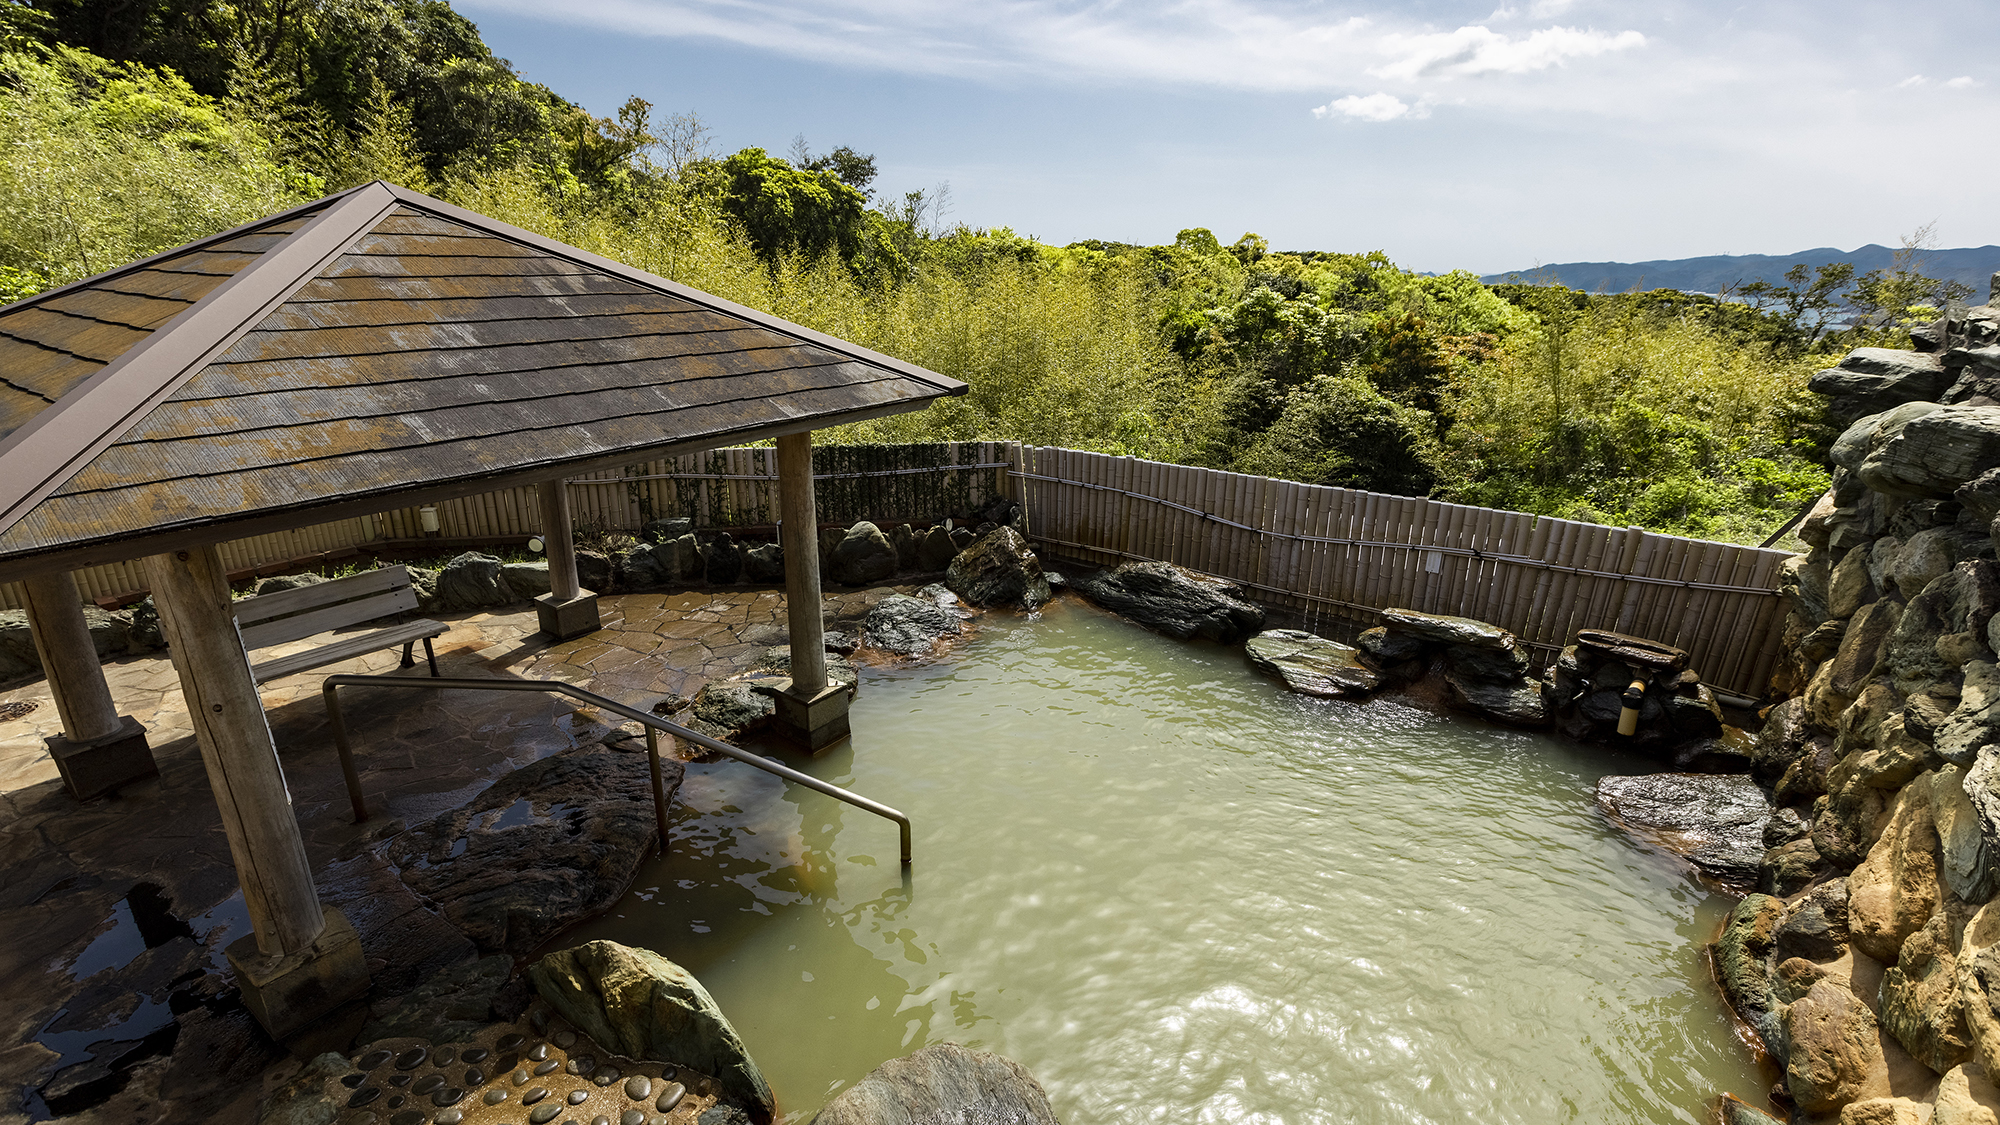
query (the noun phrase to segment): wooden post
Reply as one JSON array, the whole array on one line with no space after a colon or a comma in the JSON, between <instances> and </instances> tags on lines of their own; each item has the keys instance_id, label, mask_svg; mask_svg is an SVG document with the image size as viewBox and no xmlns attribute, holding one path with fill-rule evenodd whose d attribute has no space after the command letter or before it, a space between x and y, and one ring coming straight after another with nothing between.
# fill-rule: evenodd
<instances>
[{"instance_id":1,"label":"wooden post","mask_svg":"<svg viewBox=\"0 0 2000 1125\"><path fill-rule=\"evenodd\" d=\"M573 522L566 481L559 478L538 483L538 504L541 531L551 582L551 592L534 598L541 633L557 642L593 633L601 627L601 616L595 592L582 589L578 575L572 527Z\"/></svg>"},{"instance_id":2,"label":"wooden post","mask_svg":"<svg viewBox=\"0 0 2000 1125\"><path fill-rule=\"evenodd\" d=\"M816 505L814 492L811 436L809 432L777 438L788 620L790 639L790 669L795 693L814 696L827 687Z\"/></svg>"},{"instance_id":3,"label":"wooden post","mask_svg":"<svg viewBox=\"0 0 2000 1125\"><path fill-rule=\"evenodd\" d=\"M23 582L32 635L61 718L63 734L44 739L69 795L78 800L94 798L137 780L157 776L158 770L147 741L145 728L131 717L118 714L91 637L73 576L68 571L33 575Z\"/></svg>"},{"instance_id":4,"label":"wooden post","mask_svg":"<svg viewBox=\"0 0 2000 1125\"><path fill-rule=\"evenodd\" d=\"M562 478L539 483L539 503L542 537L544 541L551 581L551 594L557 600L566 601L579 595L580 590L572 532L572 522L567 486Z\"/></svg>"},{"instance_id":5,"label":"wooden post","mask_svg":"<svg viewBox=\"0 0 2000 1125\"><path fill-rule=\"evenodd\" d=\"M70 572L34 574L23 582L32 635L58 709L65 735L73 742L87 742L119 733L122 726L85 620L77 588Z\"/></svg>"},{"instance_id":6,"label":"wooden post","mask_svg":"<svg viewBox=\"0 0 2000 1125\"><path fill-rule=\"evenodd\" d=\"M279 957L310 946L324 925L303 843L268 724L233 617L224 566L214 545L148 558L147 567L162 626L183 689L190 718L240 878L259 953Z\"/></svg>"}]
</instances>

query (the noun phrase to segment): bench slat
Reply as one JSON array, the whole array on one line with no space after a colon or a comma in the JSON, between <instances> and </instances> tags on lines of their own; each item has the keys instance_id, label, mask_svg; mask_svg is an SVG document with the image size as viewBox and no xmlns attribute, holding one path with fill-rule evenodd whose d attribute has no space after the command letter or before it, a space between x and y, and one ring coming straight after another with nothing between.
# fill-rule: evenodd
<instances>
[{"instance_id":1,"label":"bench slat","mask_svg":"<svg viewBox=\"0 0 2000 1125\"><path fill-rule=\"evenodd\" d=\"M406 586L318 609L243 627L239 616L239 630L246 651L302 639L337 628L354 625L418 608L418 600L413 590Z\"/></svg>"},{"instance_id":2,"label":"bench slat","mask_svg":"<svg viewBox=\"0 0 2000 1125\"><path fill-rule=\"evenodd\" d=\"M243 599L232 604L240 626L255 625L283 615L297 613L323 605L335 603L412 585L406 566L398 564L327 581Z\"/></svg>"},{"instance_id":3,"label":"bench slat","mask_svg":"<svg viewBox=\"0 0 2000 1125\"><path fill-rule=\"evenodd\" d=\"M374 632L343 637L324 646L254 665L251 672L259 684L278 678L325 665L340 662L381 649L441 635L449 630L449 626L432 620L417 620Z\"/></svg>"}]
</instances>

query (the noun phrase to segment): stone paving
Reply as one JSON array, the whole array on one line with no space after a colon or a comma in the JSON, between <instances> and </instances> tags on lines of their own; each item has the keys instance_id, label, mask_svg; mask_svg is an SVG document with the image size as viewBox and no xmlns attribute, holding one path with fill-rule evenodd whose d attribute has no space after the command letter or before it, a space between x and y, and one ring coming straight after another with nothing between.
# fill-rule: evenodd
<instances>
[{"instance_id":1,"label":"stone paving","mask_svg":"<svg viewBox=\"0 0 2000 1125\"><path fill-rule=\"evenodd\" d=\"M102 1121L251 1120L259 1091L284 1078L288 1064L236 1003L221 950L249 930L235 873L172 664L164 656L122 659L105 667L119 709L146 725L161 776L80 806L64 794L42 738L60 729L46 683L38 680L0 692L0 704L35 704L27 714L0 724L0 955L0 1118L0 1124L54 1117ZM411 823L465 804L500 776L542 757L608 738L614 730L593 711L559 698L519 693L344 688L342 698L371 819L354 825L320 692L323 676L341 671L424 678L425 665L398 671L398 649L268 683L261 692L309 853L326 899L341 907L339 870L370 844ZM561 679L643 708L739 672L788 636L781 590L737 587L605 597L603 630L559 645L539 638L532 607L436 616L452 628L435 642L441 670L447 677ZM374 932L409 931L403 947L383 946L362 926L379 1006L412 988L425 919L376 918ZM823 612L831 628L852 628L892 587L827 595ZM275 656L309 646L302 642L269 650Z\"/></svg>"}]
</instances>

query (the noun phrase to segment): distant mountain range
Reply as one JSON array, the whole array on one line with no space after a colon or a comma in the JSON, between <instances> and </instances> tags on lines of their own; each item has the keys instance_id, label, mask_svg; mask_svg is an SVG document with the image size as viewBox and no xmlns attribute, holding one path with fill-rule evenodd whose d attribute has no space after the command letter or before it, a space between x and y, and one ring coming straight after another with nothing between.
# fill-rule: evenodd
<instances>
[{"instance_id":1,"label":"distant mountain range","mask_svg":"<svg viewBox=\"0 0 2000 1125\"><path fill-rule=\"evenodd\" d=\"M1782 285L1784 272L1801 262L1812 268L1835 262L1851 262L1857 273L1892 268L1894 249L1871 243L1849 252L1825 246L1785 255L1722 255L1631 263L1607 262L1561 263L1482 277L1484 283L1518 281L1561 284L1588 292L1617 292L1665 288L1711 294L1758 279ZM1987 300L1990 276L2000 268L2000 246L1924 251L1922 270L1927 276L1963 282L1973 290L1972 304Z\"/></svg>"}]
</instances>

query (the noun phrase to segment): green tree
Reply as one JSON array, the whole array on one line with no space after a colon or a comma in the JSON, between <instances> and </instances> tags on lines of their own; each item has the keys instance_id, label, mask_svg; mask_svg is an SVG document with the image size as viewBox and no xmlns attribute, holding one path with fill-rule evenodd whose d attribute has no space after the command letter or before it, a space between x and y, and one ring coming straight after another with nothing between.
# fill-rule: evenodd
<instances>
[{"instance_id":1,"label":"green tree","mask_svg":"<svg viewBox=\"0 0 2000 1125\"><path fill-rule=\"evenodd\" d=\"M716 191L725 212L741 225L756 252L772 263L791 253L811 259L830 254L844 262L853 260L859 248L867 197L832 172L799 169L759 148L746 148L720 161L694 170L690 174Z\"/></svg>"}]
</instances>

